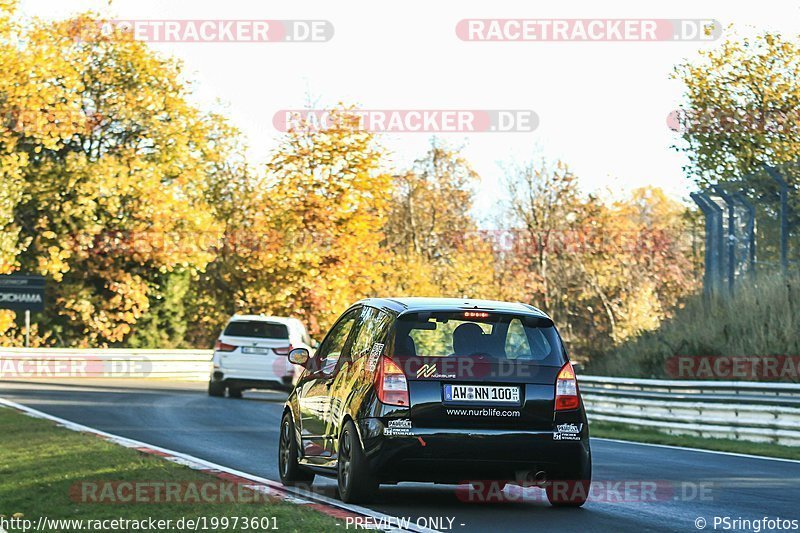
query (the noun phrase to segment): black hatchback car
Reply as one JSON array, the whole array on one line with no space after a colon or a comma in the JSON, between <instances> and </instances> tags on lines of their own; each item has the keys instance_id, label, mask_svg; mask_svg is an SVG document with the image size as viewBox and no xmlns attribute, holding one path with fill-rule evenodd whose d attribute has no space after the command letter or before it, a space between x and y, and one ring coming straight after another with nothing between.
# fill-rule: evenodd
<instances>
[{"instance_id":1,"label":"black hatchback car","mask_svg":"<svg viewBox=\"0 0 800 533\"><path fill-rule=\"evenodd\" d=\"M486 480L543 486L552 505L578 506L584 504L591 478L591 457L587 418L572 365L552 320L543 312L527 304L477 300L415 298L367 299L352 305L333 325L312 359L303 347L290 351L289 360L306 368L287 400L281 423L279 458L280 477L286 485L311 484L316 474L337 477L340 497L347 502L364 502L375 496L379 485L409 481L457 484Z\"/></svg>"}]
</instances>

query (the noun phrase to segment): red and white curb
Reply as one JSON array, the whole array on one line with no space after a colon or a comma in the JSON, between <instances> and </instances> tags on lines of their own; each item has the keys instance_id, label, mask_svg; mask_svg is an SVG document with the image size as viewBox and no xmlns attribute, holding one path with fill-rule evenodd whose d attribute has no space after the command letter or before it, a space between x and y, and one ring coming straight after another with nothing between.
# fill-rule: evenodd
<instances>
[{"instance_id":1,"label":"red and white curb","mask_svg":"<svg viewBox=\"0 0 800 533\"><path fill-rule=\"evenodd\" d=\"M410 523L404 529L390 526L406 522L399 518L356 505L348 504L323 495L299 489L286 487L279 483L268 479L224 466L186 454L102 431L55 416L0 397L0 405L15 409L32 417L50 420L69 430L91 434L113 443L145 453L158 456L170 461L227 481L245 484L250 488L272 497L291 503L307 506L330 516L343 520L356 517L369 517L371 524L388 524L387 531L411 531L421 533L431 533L437 531Z\"/></svg>"}]
</instances>

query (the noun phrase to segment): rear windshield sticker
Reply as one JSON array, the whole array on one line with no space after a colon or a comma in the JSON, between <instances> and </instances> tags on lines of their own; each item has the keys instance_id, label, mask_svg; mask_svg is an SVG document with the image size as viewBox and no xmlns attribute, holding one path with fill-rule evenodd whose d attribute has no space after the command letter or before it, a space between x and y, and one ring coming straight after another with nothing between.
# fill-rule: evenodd
<instances>
[{"instance_id":1,"label":"rear windshield sticker","mask_svg":"<svg viewBox=\"0 0 800 533\"><path fill-rule=\"evenodd\" d=\"M383 343L375 343L372 348L368 357L367 367L370 372L374 372L377 366L377 363L383 351L384 345Z\"/></svg>"}]
</instances>

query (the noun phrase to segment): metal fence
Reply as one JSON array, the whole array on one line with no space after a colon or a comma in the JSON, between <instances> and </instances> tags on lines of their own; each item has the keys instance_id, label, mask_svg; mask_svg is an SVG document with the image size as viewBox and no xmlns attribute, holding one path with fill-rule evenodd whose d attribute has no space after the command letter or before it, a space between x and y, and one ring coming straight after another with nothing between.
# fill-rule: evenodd
<instances>
[{"instance_id":1,"label":"metal fence","mask_svg":"<svg viewBox=\"0 0 800 533\"><path fill-rule=\"evenodd\" d=\"M793 446L800 445L800 384L782 383L716 381L677 381L607 377L583 375L578 377L590 421L616 422L636 427L653 429L674 434L765 442Z\"/></svg>"},{"instance_id":2,"label":"metal fence","mask_svg":"<svg viewBox=\"0 0 800 533\"><path fill-rule=\"evenodd\" d=\"M789 445L800 445L800 384L756 382L706 381L676 381L579 375L581 390L591 421L617 422L636 427L656 429L670 433L716 438L729 438ZM0 348L0 379L95 378L153 378L186 381L204 381L209 378L212 350L58 349Z\"/></svg>"},{"instance_id":3,"label":"metal fence","mask_svg":"<svg viewBox=\"0 0 800 533\"><path fill-rule=\"evenodd\" d=\"M704 276L704 291L706 296L728 294L733 296L737 284L745 277L755 281L757 273L771 274L779 271L785 275L796 268L800 259L800 225L796 210L796 184L800 176L800 161L774 166L764 166L736 181L727 181L690 194L705 217Z\"/></svg>"},{"instance_id":4,"label":"metal fence","mask_svg":"<svg viewBox=\"0 0 800 533\"><path fill-rule=\"evenodd\" d=\"M212 350L158 350L136 349L106 349L0 348L0 379L97 378L127 378L136 379L145 378L168 379L184 381L207 381L210 377Z\"/></svg>"}]
</instances>

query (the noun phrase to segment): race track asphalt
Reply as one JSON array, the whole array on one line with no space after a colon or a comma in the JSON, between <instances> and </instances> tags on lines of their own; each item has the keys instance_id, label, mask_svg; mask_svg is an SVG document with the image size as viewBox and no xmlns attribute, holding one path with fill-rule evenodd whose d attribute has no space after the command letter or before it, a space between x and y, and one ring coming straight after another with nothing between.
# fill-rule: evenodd
<instances>
[{"instance_id":1,"label":"race track asphalt","mask_svg":"<svg viewBox=\"0 0 800 533\"><path fill-rule=\"evenodd\" d=\"M724 529L724 522L714 527L715 518L759 520L765 517L800 520L800 463L592 439L594 485L591 499L582 509L552 509L535 488L527 489L521 498L519 490L506 489L510 501L502 503L474 503L457 497L456 487L409 483L382 487L377 502L368 506L391 516L410 517L412 521L436 518L447 524L451 517L453 531L699 531L695 520L703 518L706 531L754 530L754 526ZM189 454L242 471L277 480L277 448L279 423L285 394L246 391L244 400L208 397L204 384L137 380L51 381L39 382L0 381L0 397L104 431ZM318 476L314 486L333 498L335 482Z\"/></svg>"}]
</instances>

